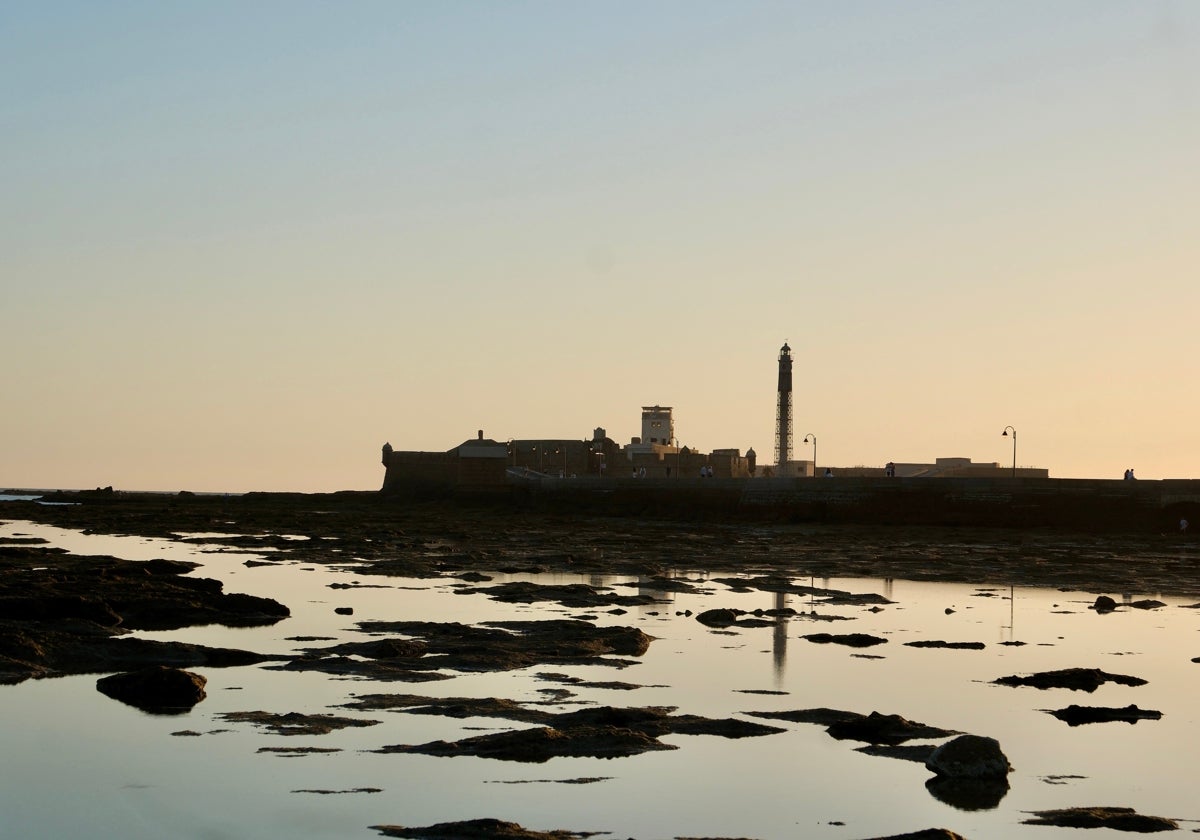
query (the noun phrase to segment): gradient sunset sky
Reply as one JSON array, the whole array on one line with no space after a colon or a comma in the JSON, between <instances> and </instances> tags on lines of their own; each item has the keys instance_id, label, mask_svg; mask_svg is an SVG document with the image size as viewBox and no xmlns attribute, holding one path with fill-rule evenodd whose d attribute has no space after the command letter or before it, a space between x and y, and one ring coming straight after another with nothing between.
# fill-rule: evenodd
<instances>
[{"instance_id":1,"label":"gradient sunset sky","mask_svg":"<svg viewBox=\"0 0 1200 840\"><path fill-rule=\"evenodd\" d=\"M223 491L376 489L382 482L379 448L445 450L472 436L589 438L597 425L622 444L639 431L641 405L673 405L679 442L701 449L753 446L765 462L773 451L776 357L785 340L795 354L795 457L812 457L800 438L816 434L821 465L848 466L955 456L1010 463L1009 424L1018 430L1017 461L1063 477L1200 478L1200 3L1162 0L898 2L119 2L8 3L0 11L0 336L0 487Z\"/></svg>"}]
</instances>

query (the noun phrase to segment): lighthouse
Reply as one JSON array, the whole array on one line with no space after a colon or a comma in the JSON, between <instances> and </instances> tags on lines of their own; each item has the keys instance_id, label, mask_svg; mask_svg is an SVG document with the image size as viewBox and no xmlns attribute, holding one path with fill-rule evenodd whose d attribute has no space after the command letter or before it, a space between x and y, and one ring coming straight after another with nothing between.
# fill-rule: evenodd
<instances>
[{"instance_id":1,"label":"lighthouse","mask_svg":"<svg viewBox=\"0 0 1200 840\"><path fill-rule=\"evenodd\" d=\"M792 458L793 407L792 400L792 358L790 348L786 342L781 348L778 360L778 376L777 409L775 439L775 462L780 474L783 474L785 466Z\"/></svg>"}]
</instances>

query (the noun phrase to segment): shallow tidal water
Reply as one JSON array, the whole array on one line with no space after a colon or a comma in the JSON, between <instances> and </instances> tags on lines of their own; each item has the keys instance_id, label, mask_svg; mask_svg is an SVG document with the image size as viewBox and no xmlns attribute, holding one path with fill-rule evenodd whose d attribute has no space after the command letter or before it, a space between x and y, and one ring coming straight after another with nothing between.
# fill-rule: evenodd
<instances>
[{"instance_id":1,"label":"shallow tidal water","mask_svg":"<svg viewBox=\"0 0 1200 840\"><path fill-rule=\"evenodd\" d=\"M600 832L610 838L738 837L765 840L804 837L852 840L944 826L968 838L1075 837L1080 830L1021 825L1031 811L1082 806L1120 806L1180 820L1183 832L1200 828L1190 752L1200 733L1197 705L1200 609L1167 594L1047 590L871 579L796 579L797 584L885 596L893 602L882 609L823 605L819 598L736 592L708 578L732 576L682 564L673 574L700 587L697 593L656 593L661 602L620 615L548 604L509 605L475 594L456 594L462 582L355 575L351 557L343 569L295 562L247 568L245 560L270 557L194 543L83 534L25 522L0 523L0 537L38 536L75 553L201 561L195 575L221 579L227 591L272 597L290 606L293 617L266 628L203 627L138 635L275 653L368 638L355 623L376 620L482 621L593 616L598 624L637 626L656 640L633 667L547 666L426 683L376 682L273 670L268 665L193 669L208 678L207 698L186 715L152 716L96 692L96 674L0 685L0 837L336 838L377 836L372 824L424 825L482 817L515 821L529 828ZM856 752L857 742L834 740L821 726L764 720L787 731L761 737L665 736L678 749L616 759L553 759L541 764L364 752L387 745L452 740L524 725L491 718L451 718L337 708L359 694L386 693L507 698L524 703L546 701L545 688L562 686L533 678L546 671L642 686L630 691L569 686L575 695L545 709L566 712L581 703L616 706L674 706L682 713L753 720L746 712L823 708L902 715L912 721L997 738L1013 766L1008 794L993 809L964 810L935 798L924 786L931 774L919 763ZM381 721L378 725L315 736L283 736L216 717L220 712L329 713ZM997 677L1073 667L1095 668L1149 680L1137 688L1108 683L1093 693L994 686ZM781 606L801 612L770 627L718 632L681 613L723 607L756 610ZM1069 726L1045 712L1072 704L1160 710L1162 719ZM586 583L639 592L635 578L556 575L496 575L494 582ZM862 650L808 642L803 634L874 633L889 642ZM1156 597L1167 606L1099 614L1089 608L1100 593L1125 601ZM984 642L984 650L912 649L905 641ZM339 750L291 757L257 751L264 747L319 747ZM292 636L331 636L328 642L293 642Z\"/></svg>"}]
</instances>

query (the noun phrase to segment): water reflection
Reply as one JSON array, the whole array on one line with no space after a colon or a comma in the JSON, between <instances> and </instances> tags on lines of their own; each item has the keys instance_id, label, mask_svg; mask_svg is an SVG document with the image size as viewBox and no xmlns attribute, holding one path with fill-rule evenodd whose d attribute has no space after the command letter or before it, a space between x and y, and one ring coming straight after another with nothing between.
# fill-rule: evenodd
<instances>
[{"instance_id":1,"label":"water reflection","mask_svg":"<svg viewBox=\"0 0 1200 840\"><path fill-rule=\"evenodd\" d=\"M788 594L783 592L775 592L774 597L774 605L777 612L773 629L772 644L772 658L774 666L775 685L777 689L782 686L786 663L787 645L788 617L782 613L788 608Z\"/></svg>"},{"instance_id":2,"label":"water reflection","mask_svg":"<svg viewBox=\"0 0 1200 840\"><path fill-rule=\"evenodd\" d=\"M966 811L992 810L998 807L1008 792L1010 787L1007 778L987 779L968 779L934 776L925 783L926 788L934 798L959 810Z\"/></svg>"},{"instance_id":3,"label":"water reflection","mask_svg":"<svg viewBox=\"0 0 1200 840\"><path fill-rule=\"evenodd\" d=\"M1010 590L1008 598L1010 609L1008 625L1002 625L1000 637L1001 642L1015 643L1017 640L1015 634L1015 586L1010 585Z\"/></svg>"}]
</instances>

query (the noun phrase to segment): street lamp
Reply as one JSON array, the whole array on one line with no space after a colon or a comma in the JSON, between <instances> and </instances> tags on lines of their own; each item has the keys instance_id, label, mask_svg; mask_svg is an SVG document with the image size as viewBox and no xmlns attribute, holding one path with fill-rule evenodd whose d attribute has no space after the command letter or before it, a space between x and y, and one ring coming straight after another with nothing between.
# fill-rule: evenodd
<instances>
[{"instance_id":1,"label":"street lamp","mask_svg":"<svg viewBox=\"0 0 1200 840\"><path fill-rule=\"evenodd\" d=\"M1010 425L1005 427L1002 436L1008 436L1011 430L1013 449L1012 476L1015 478L1016 474L1016 457L1017 435L1015 428Z\"/></svg>"},{"instance_id":2,"label":"street lamp","mask_svg":"<svg viewBox=\"0 0 1200 840\"><path fill-rule=\"evenodd\" d=\"M814 448L813 451L814 476L816 475L817 461L817 439L816 435L810 433L805 436L802 442L808 444L811 437L811 442Z\"/></svg>"}]
</instances>

